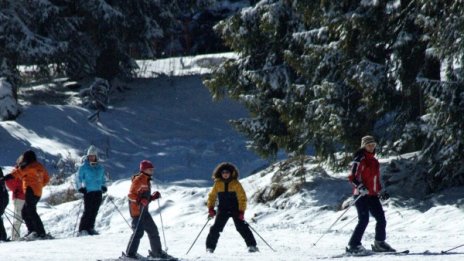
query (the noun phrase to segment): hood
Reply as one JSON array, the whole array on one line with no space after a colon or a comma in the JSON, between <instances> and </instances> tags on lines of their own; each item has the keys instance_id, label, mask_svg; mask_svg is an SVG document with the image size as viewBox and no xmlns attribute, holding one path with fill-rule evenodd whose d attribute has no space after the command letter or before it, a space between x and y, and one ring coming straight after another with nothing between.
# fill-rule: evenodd
<instances>
[{"instance_id":1,"label":"hood","mask_svg":"<svg viewBox=\"0 0 464 261\"><path fill-rule=\"evenodd\" d=\"M239 175L239 172L237 168L234 164L228 162L224 162L222 163L221 163L215 168L213 172L212 177L214 180L218 179L222 179L222 178L221 174L222 170L227 169L231 172L231 180L234 179L238 179Z\"/></svg>"}]
</instances>

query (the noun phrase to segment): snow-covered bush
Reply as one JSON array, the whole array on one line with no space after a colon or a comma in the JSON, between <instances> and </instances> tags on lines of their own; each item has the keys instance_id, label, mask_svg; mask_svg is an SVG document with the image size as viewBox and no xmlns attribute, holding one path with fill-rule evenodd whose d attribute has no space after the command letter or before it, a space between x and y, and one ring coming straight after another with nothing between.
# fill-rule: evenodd
<instances>
[{"instance_id":1,"label":"snow-covered bush","mask_svg":"<svg viewBox=\"0 0 464 261\"><path fill-rule=\"evenodd\" d=\"M81 90L80 94L83 99L83 103L85 107L96 110L101 111L106 111L107 107L109 103L110 93L110 85L107 80L100 78L95 78L94 82L88 88Z\"/></svg>"},{"instance_id":2,"label":"snow-covered bush","mask_svg":"<svg viewBox=\"0 0 464 261\"><path fill-rule=\"evenodd\" d=\"M7 78L0 78L0 120L10 120L15 118L19 115L20 111L19 105L18 104L14 97L13 92L13 86L5 79Z\"/></svg>"}]
</instances>

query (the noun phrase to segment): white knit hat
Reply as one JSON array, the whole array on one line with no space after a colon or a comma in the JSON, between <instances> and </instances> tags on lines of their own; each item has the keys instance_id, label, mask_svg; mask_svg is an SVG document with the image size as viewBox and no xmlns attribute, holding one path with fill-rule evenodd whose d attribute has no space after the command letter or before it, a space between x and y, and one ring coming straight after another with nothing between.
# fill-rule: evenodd
<instances>
[{"instance_id":1,"label":"white knit hat","mask_svg":"<svg viewBox=\"0 0 464 261\"><path fill-rule=\"evenodd\" d=\"M376 143L376 142L373 136L368 136L370 135L362 137L361 144L361 148L363 148L367 145L372 143Z\"/></svg>"},{"instance_id":2,"label":"white knit hat","mask_svg":"<svg viewBox=\"0 0 464 261\"><path fill-rule=\"evenodd\" d=\"M98 156L97 148L95 146L91 145L88 149L87 152L87 156L92 155Z\"/></svg>"}]
</instances>

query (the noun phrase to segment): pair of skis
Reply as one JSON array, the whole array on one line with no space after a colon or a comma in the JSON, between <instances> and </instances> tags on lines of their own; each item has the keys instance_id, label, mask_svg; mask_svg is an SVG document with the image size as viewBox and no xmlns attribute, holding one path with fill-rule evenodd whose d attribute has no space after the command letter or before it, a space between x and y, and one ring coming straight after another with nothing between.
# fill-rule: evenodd
<instances>
[{"instance_id":1,"label":"pair of skis","mask_svg":"<svg viewBox=\"0 0 464 261\"><path fill-rule=\"evenodd\" d=\"M178 261L179 259L174 257L158 258L150 257L146 257L139 255L136 256L138 257L129 257L123 252L121 256L119 258L101 259L96 260L99 261L133 261L137 260L146 261Z\"/></svg>"},{"instance_id":2,"label":"pair of skis","mask_svg":"<svg viewBox=\"0 0 464 261\"><path fill-rule=\"evenodd\" d=\"M438 252L432 252L428 250L427 250L423 252L416 252L412 253L408 250L399 251L395 252L376 252L368 250L368 251L358 254L349 253L345 253L324 258L322 259L333 258L355 257L379 256L391 255L395 256L412 255L422 255L426 256L431 255L429 256L438 255L455 255L464 254L463 252L451 252L452 248L451 250L449 250Z\"/></svg>"},{"instance_id":3,"label":"pair of skis","mask_svg":"<svg viewBox=\"0 0 464 261\"><path fill-rule=\"evenodd\" d=\"M407 255L411 252L408 250L393 252L377 252L369 250L367 250L360 253L345 253L328 257L331 258L335 258L354 257L361 257L377 255L394 255L396 256Z\"/></svg>"}]
</instances>

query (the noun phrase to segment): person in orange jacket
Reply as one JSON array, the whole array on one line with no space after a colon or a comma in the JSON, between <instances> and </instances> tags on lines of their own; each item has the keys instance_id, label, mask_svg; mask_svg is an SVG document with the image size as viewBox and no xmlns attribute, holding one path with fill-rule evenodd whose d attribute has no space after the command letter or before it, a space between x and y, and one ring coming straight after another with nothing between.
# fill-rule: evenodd
<instances>
[{"instance_id":1,"label":"person in orange jacket","mask_svg":"<svg viewBox=\"0 0 464 261\"><path fill-rule=\"evenodd\" d=\"M160 239L158 229L151 216L148 209L149 202L160 198L160 193L157 191L151 194L151 181L154 170L154 166L149 160L142 160L139 167L140 172L132 177L132 183L128 194L129 202L129 209L132 220L133 233L128 244L125 255L129 257L136 258L140 240L143 235L144 231L148 234L151 250L149 252L149 256L155 258L166 258L170 257L162 248Z\"/></svg>"},{"instance_id":2,"label":"person in orange jacket","mask_svg":"<svg viewBox=\"0 0 464 261\"><path fill-rule=\"evenodd\" d=\"M43 187L48 183L50 179L47 171L43 165L37 161L37 158L35 152L31 150L26 150L20 157L17 167L9 174L5 176L5 180L17 178L22 180L22 188L25 195L25 203L21 211L22 217L26 225L28 232L24 238L25 240L46 239L47 237L42 221L37 212L37 204L41 197Z\"/></svg>"},{"instance_id":3,"label":"person in orange jacket","mask_svg":"<svg viewBox=\"0 0 464 261\"><path fill-rule=\"evenodd\" d=\"M206 248L207 252L213 253L216 247L219 237L229 218L233 219L236 228L245 241L249 252L255 252L259 251L256 245L256 241L249 227L244 218L244 214L247 204L247 199L246 194L241 184L238 180L239 173L237 168L232 163L225 162L218 165L213 172L214 185L208 196L207 205L209 213L209 218L216 217L214 224L211 227L206 242ZM217 198L219 202L217 214L214 208Z\"/></svg>"},{"instance_id":4,"label":"person in orange jacket","mask_svg":"<svg viewBox=\"0 0 464 261\"><path fill-rule=\"evenodd\" d=\"M12 190L12 197L14 209L14 219L12 229L12 235L11 239L14 240L19 240L21 236L20 235L20 231L21 225L23 221L21 216L21 212L23 207L25 203L25 194L22 187L22 181L18 178L13 178L15 179L10 179L6 181L6 185L11 192Z\"/></svg>"}]
</instances>

